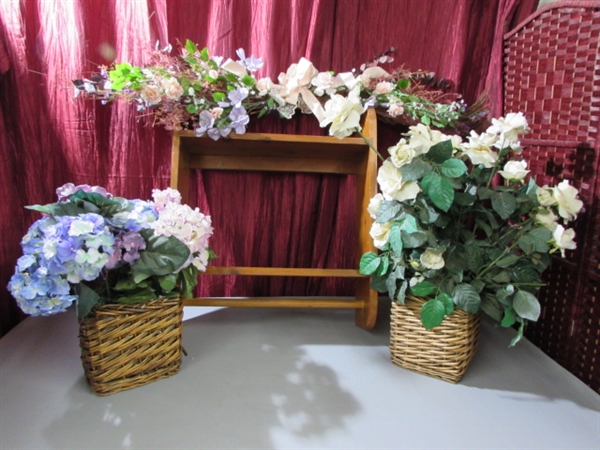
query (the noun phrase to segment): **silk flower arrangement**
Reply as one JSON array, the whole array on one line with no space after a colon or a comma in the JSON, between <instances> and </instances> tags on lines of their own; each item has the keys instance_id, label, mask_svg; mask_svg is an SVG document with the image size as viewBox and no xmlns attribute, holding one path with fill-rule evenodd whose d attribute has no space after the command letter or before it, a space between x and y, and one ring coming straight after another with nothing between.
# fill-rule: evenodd
<instances>
[{"instance_id":1,"label":"silk flower arrangement","mask_svg":"<svg viewBox=\"0 0 600 450\"><path fill-rule=\"evenodd\" d=\"M421 322L426 329L436 328L456 307L472 314L482 311L504 327L518 325L518 332L510 345L520 341L527 321L537 321L541 310L536 294L542 285L541 275L551 262L551 254L559 252L564 258L566 250L576 249L574 230L567 228L567 224L576 218L583 206L576 189L565 179L555 187L538 186L533 178L528 176L527 162L523 159L519 136L528 131L528 124L522 113L511 113L499 119L493 119L488 129L480 134L472 131L466 140L456 135L446 135L422 124L410 127L408 133L394 146L388 149L389 156L380 167L377 178L380 191L371 201L368 209L374 220L370 233L379 253L369 252L361 256L360 273L373 276L372 286L403 305L407 295L428 298L421 310Z\"/></svg>"},{"instance_id":2,"label":"silk flower arrangement","mask_svg":"<svg viewBox=\"0 0 600 450\"><path fill-rule=\"evenodd\" d=\"M197 275L215 255L207 243L213 232L210 217L181 203L181 194L173 189L153 190L153 201L131 200L113 196L103 188L95 186L66 184L57 190L58 202L47 205L35 205L28 208L42 213L44 217L33 223L21 241L23 255L19 258L8 288L22 310L28 314L45 316L65 311L74 302L80 319L88 315L94 306L110 303L133 304L147 302L158 298L191 297L197 282Z\"/></svg>"}]
</instances>

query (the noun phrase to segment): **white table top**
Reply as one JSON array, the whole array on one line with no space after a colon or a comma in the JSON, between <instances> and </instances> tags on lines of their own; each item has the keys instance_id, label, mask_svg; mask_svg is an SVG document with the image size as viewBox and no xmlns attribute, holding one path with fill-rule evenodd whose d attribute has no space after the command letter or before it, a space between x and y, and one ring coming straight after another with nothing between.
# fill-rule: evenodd
<instances>
[{"instance_id":1,"label":"white table top","mask_svg":"<svg viewBox=\"0 0 600 450\"><path fill-rule=\"evenodd\" d=\"M454 385L405 370L389 362L387 310L371 332L356 328L352 311L249 309L186 308L184 346L188 352L177 375L145 386L106 397L95 396L87 386L79 358L76 320L72 311L47 318L29 318L0 340L0 448L113 449L195 449L450 449L600 449L600 396L526 341L508 349L513 331L484 324L478 352L461 384Z\"/></svg>"}]
</instances>

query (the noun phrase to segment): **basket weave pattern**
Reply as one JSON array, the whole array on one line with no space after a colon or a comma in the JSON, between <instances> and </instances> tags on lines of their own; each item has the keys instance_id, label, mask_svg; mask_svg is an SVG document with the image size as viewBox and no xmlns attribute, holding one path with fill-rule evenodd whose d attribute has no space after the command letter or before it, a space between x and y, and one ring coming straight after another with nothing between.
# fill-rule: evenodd
<instances>
[{"instance_id":1,"label":"basket weave pattern","mask_svg":"<svg viewBox=\"0 0 600 450\"><path fill-rule=\"evenodd\" d=\"M92 315L80 321L80 336L81 358L85 374L92 391L98 395L103 396L130 389L176 374L180 370L182 351L181 341L182 331L183 303L180 299L160 299L136 305L107 304L93 310Z\"/></svg>"},{"instance_id":2,"label":"basket weave pattern","mask_svg":"<svg viewBox=\"0 0 600 450\"><path fill-rule=\"evenodd\" d=\"M578 190L586 208L574 223L578 250L568 252L566 259L556 258L545 276L546 286L539 291L542 314L538 322L529 324L525 335L550 356L600 393L600 33L600 1L569 0L550 5L541 9L504 37L504 112L522 111L528 118L532 130L523 142L532 173L539 185L555 185L563 179L569 179Z\"/></svg>"},{"instance_id":3,"label":"basket weave pattern","mask_svg":"<svg viewBox=\"0 0 600 450\"><path fill-rule=\"evenodd\" d=\"M412 371L437 378L452 383L458 383L466 372L476 351L481 321L481 314L470 314L457 309L438 326L431 330L426 330L421 323L420 312L425 300L412 297L407 297L404 305L392 301L390 340L391 359L394 364Z\"/></svg>"}]
</instances>

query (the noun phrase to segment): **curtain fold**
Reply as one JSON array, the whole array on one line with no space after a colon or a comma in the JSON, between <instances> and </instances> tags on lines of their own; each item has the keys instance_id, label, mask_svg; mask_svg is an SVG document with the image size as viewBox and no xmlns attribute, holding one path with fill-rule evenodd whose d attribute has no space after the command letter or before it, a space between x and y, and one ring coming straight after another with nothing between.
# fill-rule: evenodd
<instances>
[{"instance_id":1,"label":"curtain fold","mask_svg":"<svg viewBox=\"0 0 600 450\"><path fill-rule=\"evenodd\" d=\"M396 61L387 68L424 69L451 80L470 103L500 75L492 54L506 21L533 11L535 0L393 0L382 2L347 0L79 0L64 2L1 0L0 7L0 144L4 157L0 164L0 188L5 200L0 206L3 236L0 246L0 334L4 334L23 317L5 288L20 254L19 240L38 215L25 210L24 205L54 202L56 187L66 182L103 185L116 195L149 199L152 189L169 186L171 133L151 126L151 117L140 117L134 106L116 103L108 105L72 98L71 81L114 61L142 64L157 41L161 48L170 42L177 53L187 37L213 53L235 59L238 47L266 61L258 75L275 78L304 55L320 70L349 71L394 45ZM195 174L196 193L195 203L212 216L215 234L211 242L219 256L218 265L237 265L297 267L353 267L356 262L355 237L354 179L330 175L249 173L207 171ZM352 281L336 279L202 277L199 295L350 295ZM270 116L252 122L251 131L323 135L315 118L299 114L289 122ZM380 123L380 150L398 141L401 129Z\"/></svg>"}]
</instances>

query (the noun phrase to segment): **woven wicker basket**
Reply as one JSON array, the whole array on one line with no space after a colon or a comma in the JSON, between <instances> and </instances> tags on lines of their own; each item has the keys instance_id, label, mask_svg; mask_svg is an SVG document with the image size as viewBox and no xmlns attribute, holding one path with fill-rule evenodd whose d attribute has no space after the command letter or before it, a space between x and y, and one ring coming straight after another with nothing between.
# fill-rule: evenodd
<instances>
[{"instance_id":1,"label":"woven wicker basket","mask_svg":"<svg viewBox=\"0 0 600 450\"><path fill-rule=\"evenodd\" d=\"M392 301L390 340L391 359L393 363L409 370L453 383L458 383L466 372L476 350L481 320L481 314L470 314L460 310L455 310L452 314L445 318L442 324L431 330L426 330L421 323L420 312L425 300L412 297L407 297L404 305Z\"/></svg>"},{"instance_id":2,"label":"woven wicker basket","mask_svg":"<svg viewBox=\"0 0 600 450\"><path fill-rule=\"evenodd\" d=\"M181 341L182 331L183 301L177 299L159 299L145 303L133 305L112 304L104 305L93 310L92 314L79 322L80 328L79 335L83 368L89 384L93 392L100 396L110 395L125 390L134 388L175 374L180 370L182 351Z\"/></svg>"}]
</instances>

